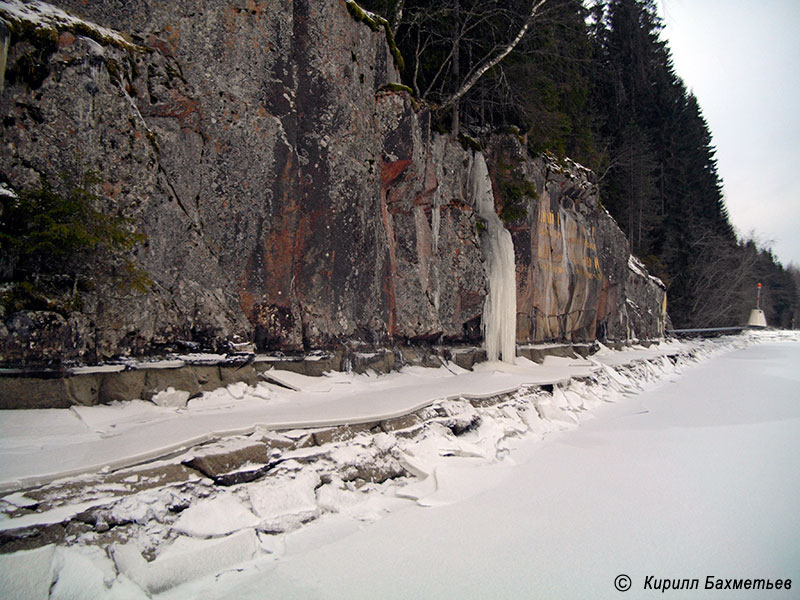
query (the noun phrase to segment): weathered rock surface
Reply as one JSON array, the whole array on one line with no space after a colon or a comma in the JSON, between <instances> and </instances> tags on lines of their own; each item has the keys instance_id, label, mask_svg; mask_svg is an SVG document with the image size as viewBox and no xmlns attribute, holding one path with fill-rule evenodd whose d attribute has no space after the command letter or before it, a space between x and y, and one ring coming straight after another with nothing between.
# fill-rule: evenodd
<instances>
[{"instance_id":1,"label":"weathered rock surface","mask_svg":"<svg viewBox=\"0 0 800 600\"><path fill-rule=\"evenodd\" d=\"M592 173L570 160L559 161L549 156L529 159L523 145L512 136L494 139L492 147L495 169L496 190L533 187L526 196L525 215L510 225L514 243L517 274L517 342L550 341L583 342L599 339L625 340L634 337L650 338L663 335L666 316L666 290L661 282L649 276L643 265L628 255L626 237L601 205ZM503 178L512 183L503 185Z\"/></svg>"},{"instance_id":2,"label":"weathered rock surface","mask_svg":"<svg viewBox=\"0 0 800 600\"><path fill-rule=\"evenodd\" d=\"M131 217L148 241L133 256L154 282L146 294L113 283L106 272L99 273L96 289L86 293L81 312L55 316L3 314L1 362L21 364L63 360L90 362L113 356L163 351L189 344L220 350L232 342L253 341L259 350L365 349L412 343L481 343L480 321L486 289L478 221L468 179L475 153L448 137L432 133L429 114L406 94L384 89L399 78L383 34L353 20L340 0L281 0L191 3L60 0L54 4L93 23L121 32L130 43L45 22L37 26L56 40L42 53L41 39L5 13L11 33L4 86L0 92L2 139L0 180L16 191L36 184L41 173L56 181L59 173L99 172L105 212ZM526 216L511 225L517 264L517 342L658 336L663 331L664 291L642 270L630 267L625 237L600 206L590 174L576 165L527 157L511 138L496 138L486 152L497 173L498 160L513 161L515 172L535 185L538 194L525 196ZM36 78L22 68L34 54L41 65ZM390 352L379 360L391 367L395 360Z\"/></svg>"}]
</instances>

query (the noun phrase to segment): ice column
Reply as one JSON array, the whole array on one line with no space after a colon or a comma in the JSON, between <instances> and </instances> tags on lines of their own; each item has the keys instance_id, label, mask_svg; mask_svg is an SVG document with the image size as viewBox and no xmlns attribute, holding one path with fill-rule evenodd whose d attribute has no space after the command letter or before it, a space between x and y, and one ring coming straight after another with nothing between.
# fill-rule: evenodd
<instances>
[{"instance_id":1,"label":"ice column","mask_svg":"<svg viewBox=\"0 0 800 600\"><path fill-rule=\"evenodd\" d=\"M495 212L491 181L484 157L481 153L476 153L471 174L472 192L478 214L486 223L486 230L480 235L485 260L484 264L488 281L488 293L485 300L483 312L482 325L484 340L488 361L500 360L513 364L515 358L516 318L516 290L514 252L511 235Z\"/></svg>"}]
</instances>

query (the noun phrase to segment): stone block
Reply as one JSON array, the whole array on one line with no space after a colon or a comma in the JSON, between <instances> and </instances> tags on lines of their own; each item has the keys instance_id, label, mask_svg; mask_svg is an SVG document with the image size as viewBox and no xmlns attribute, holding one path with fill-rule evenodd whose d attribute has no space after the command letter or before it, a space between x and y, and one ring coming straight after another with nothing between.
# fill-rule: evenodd
<instances>
[{"instance_id":1,"label":"stone block","mask_svg":"<svg viewBox=\"0 0 800 600\"><path fill-rule=\"evenodd\" d=\"M353 358L353 371L357 373L365 373L370 370L381 374L391 372L394 366L394 353L389 351L381 351L374 353L356 353Z\"/></svg>"},{"instance_id":2,"label":"stone block","mask_svg":"<svg viewBox=\"0 0 800 600\"><path fill-rule=\"evenodd\" d=\"M279 360L254 363L254 368L258 374L272 369L287 371L305 375L307 375L307 368L304 359L293 359L291 360Z\"/></svg>"},{"instance_id":3,"label":"stone block","mask_svg":"<svg viewBox=\"0 0 800 600\"><path fill-rule=\"evenodd\" d=\"M340 371L342 362L342 351L337 351L323 356L319 358L315 357L308 357L304 362L306 371L305 374L311 376L322 376L325 372L336 371Z\"/></svg>"},{"instance_id":4,"label":"stone block","mask_svg":"<svg viewBox=\"0 0 800 600\"><path fill-rule=\"evenodd\" d=\"M381 483L389 479L405 476L407 473L397 460L384 456L382 460L371 463L366 463L353 465L343 470L342 477L344 481Z\"/></svg>"},{"instance_id":5,"label":"stone block","mask_svg":"<svg viewBox=\"0 0 800 600\"><path fill-rule=\"evenodd\" d=\"M406 365L417 366L421 365L423 358L419 348L414 346L403 346L399 348L400 355L402 358L402 362Z\"/></svg>"},{"instance_id":6,"label":"stone block","mask_svg":"<svg viewBox=\"0 0 800 600\"><path fill-rule=\"evenodd\" d=\"M567 358L577 358L577 356L573 349L572 345L562 345L558 346L547 347L543 349L544 356L548 355Z\"/></svg>"},{"instance_id":7,"label":"stone block","mask_svg":"<svg viewBox=\"0 0 800 600\"><path fill-rule=\"evenodd\" d=\"M153 368L145 370L146 376L144 390L144 399L149 400L157 393L171 387L177 390L187 391L192 395L196 394L200 389L196 373L192 367L179 367L175 368L161 369Z\"/></svg>"},{"instance_id":8,"label":"stone block","mask_svg":"<svg viewBox=\"0 0 800 600\"><path fill-rule=\"evenodd\" d=\"M77 375L67 378L67 386L71 398L75 404L90 406L95 405L99 403L99 393L101 377L97 374L86 374L82 375Z\"/></svg>"},{"instance_id":9,"label":"stone block","mask_svg":"<svg viewBox=\"0 0 800 600\"><path fill-rule=\"evenodd\" d=\"M240 470L245 465L253 465L253 468L242 470L248 474L255 472L261 473L259 466L263 466L269 464L268 445L261 443L257 443L233 450L214 452L203 452L202 448L198 449L198 454L181 464L196 470L215 481ZM237 482L247 481L246 475L245 478Z\"/></svg>"},{"instance_id":10,"label":"stone block","mask_svg":"<svg viewBox=\"0 0 800 600\"><path fill-rule=\"evenodd\" d=\"M198 392L210 391L222 387L222 380L220 376L220 370L218 366L214 365L215 366L195 366L191 367L194 373L198 386Z\"/></svg>"},{"instance_id":11,"label":"stone block","mask_svg":"<svg viewBox=\"0 0 800 600\"><path fill-rule=\"evenodd\" d=\"M578 344L573 346L574 352L583 358L586 358L596 352L598 348L596 344Z\"/></svg>"},{"instance_id":12,"label":"stone block","mask_svg":"<svg viewBox=\"0 0 800 600\"><path fill-rule=\"evenodd\" d=\"M458 352L452 352L452 361L460 367L466 369L471 370L475 364L486 361L487 358L485 349L479 348L473 348L465 351L460 349Z\"/></svg>"},{"instance_id":13,"label":"stone block","mask_svg":"<svg viewBox=\"0 0 800 600\"><path fill-rule=\"evenodd\" d=\"M369 432L379 424L376 422L363 424L347 425L317 431L313 433L314 441L318 447L327 443L346 441L354 437L358 434L364 432Z\"/></svg>"},{"instance_id":14,"label":"stone block","mask_svg":"<svg viewBox=\"0 0 800 600\"><path fill-rule=\"evenodd\" d=\"M250 385L256 385L262 381L252 363L237 367L230 367L222 366L219 368L221 381L223 386L238 382L244 382Z\"/></svg>"},{"instance_id":15,"label":"stone block","mask_svg":"<svg viewBox=\"0 0 800 600\"><path fill-rule=\"evenodd\" d=\"M0 409L45 408L67 408L73 404L66 378L8 377L0 377Z\"/></svg>"},{"instance_id":16,"label":"stone block","mask_svg":"<svg viewBox=\"0 0 800 600\"><path fill-rule=\"evenodd\" d=\"M544 353L539 349L522 347L517 350L518 355L539 364L543 363L544 357Z\"/></svg>"},{"instance_id":17,"label":"stone block","mask_svg":"<svg viewBox=\"0 0 800 600\"><path fill-rule=\"evenodd\" d=\"M387 433L396 432L394 431L409 429L417 427L421 425L424 421L415 413L414 413L386 420L380 422L380 426L383 431Z\"/></svg>"},{"instance_id":18,"label":"stone block","mask_svg":"<svg viewBox=\"0 0 800 600\"><path fill-rule=\"evenodd\" d=\"M146 376L146 372L142 370L129 370L120 372L108 373L103 374L100 379L99 394L99 403L106 404L117 401L126 401L136 399L142 399L144 395Z\"/></svg>"}]
</instances>

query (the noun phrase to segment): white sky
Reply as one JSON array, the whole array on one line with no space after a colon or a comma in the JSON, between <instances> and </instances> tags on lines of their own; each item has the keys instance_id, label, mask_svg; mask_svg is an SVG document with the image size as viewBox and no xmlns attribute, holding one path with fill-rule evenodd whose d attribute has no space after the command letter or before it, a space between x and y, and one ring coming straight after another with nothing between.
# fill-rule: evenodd
<instances>
[{"instance_id":1,"label":"white sky","mask_svg":"<svg viewBox=\"0 0 800 600\"><path fill-rule=\"evenodd\" d=\"M800 264L800 0L658 0L666 28L662 33L672 52L676 72L697 97L712 133L730 219L740 234L746 236L754 232L756 239L769 245L782 264Z\"/></svg>"}]
</instances>

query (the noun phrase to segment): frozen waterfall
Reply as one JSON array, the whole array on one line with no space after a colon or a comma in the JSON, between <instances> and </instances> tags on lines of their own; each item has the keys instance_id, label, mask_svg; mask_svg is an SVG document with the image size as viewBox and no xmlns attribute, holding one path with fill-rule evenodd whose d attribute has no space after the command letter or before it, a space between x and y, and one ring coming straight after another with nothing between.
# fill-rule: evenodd
<instances>
[{"instance_id":1,"label":"frozen waterfall","mask_svg":"<svg viewBox=\"0 0 800 600\"><path fill-rule=\"evenodd\" d=\"M482 323L484 342L488 360L493 361L500 360L513 364L516 352L516 286L513 242L510 234L495 211L491 182L484 156L480 153L476 153L471 174L473 196L478 214L486 223L486 230L481 234L488 285L488 291L484 305Z\"/></svg>"}]
</instances>

